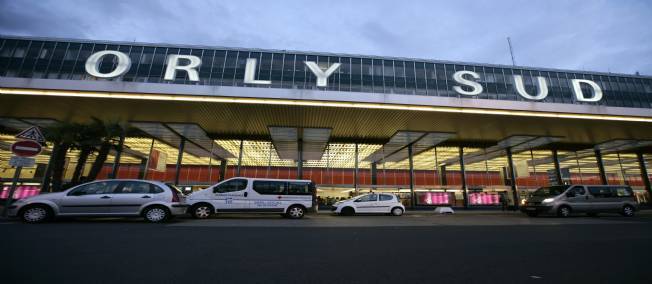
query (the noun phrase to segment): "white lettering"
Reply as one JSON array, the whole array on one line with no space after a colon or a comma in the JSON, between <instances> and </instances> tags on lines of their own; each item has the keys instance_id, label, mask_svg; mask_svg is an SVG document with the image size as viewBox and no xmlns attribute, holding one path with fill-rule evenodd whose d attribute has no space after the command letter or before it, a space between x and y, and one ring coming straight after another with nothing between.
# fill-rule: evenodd
<instances>
[{"instance_id":1,"label":"white lettering","mask_svg":"<svg viewBox=\"0 0 652 284\"><path fill-rule=\"evenodd\" d=\"M571 82L572 82L573 90L575 96L578 101L587 102L596 102L601 100L603 95L602 91L599 85L593 81L589 80L579 79L572 79ZM581 86L582 83L590 86L593 90L593 96L589 98L585 97L582 91Z\"/></svg>"},{"instance_id":2,"label":"white lettering","mask_svg":"<svg viewBox=\"0 0 652 284\"><path fill-rule=\"evenodd\" d=\"M247 58L245 67L244 82L244 83L249 84L259 84L266 85L271 84L271 80L256 80L255 78L255 74L257 62L257 59L253 58Z\"/></svg>"},{"instance_id":3,"label":"white lettering","mask_svg":"<svg viewBox=\"0 0 652 284\"><path fill-rule=\"evenodd\" d=\"M529 95L526 91L524 86L523 79L521 75L513 75L516 90L518 94L527 99L534 100L542 100L546 98L548 94L548 90L547 83L544 77L537 76L537 79L539 87L538 89L538 93L534 96Z\"/></svg>"},{"instance_id":4,"label":"white lettering","mask_svg":"<svg viewBox=\"0 0 652 284\"><path fill-rule=\"evenodd\" d=\"M319 67L317 63L310 61L304 61L304 63L312 72L317 78L316 86L321 87L327 87L327 80L329 76L333 73L339 68L341 64L339 63L335 63L329 67L326 71L324 71Z\"/></svg>"},{"instance_id":5,"label":"white lettering","mask_svg":"<svg viewBox=\"0 0 652 284\"><path fill-rule=\"evenodd\" d=\"M198 73L196 69L201 65L201 60L199 57L191 55L173 55L168 55L167 62L167 66L164 77L164 80L173 81L176 77L176 73L178 70L187 72L190 81L199 81ZM188 64L184 65L179 65L179 62L181 59L188 60Z\"/></svg>"},{"instance_id":6,"label":"white lettering","mask_svg":"<svg viewBox=\"0 0 652 284\"><path fill-rule=\"evenodd\" d=\"M106 50L104 51L100 51L91 55L87 60L85 65L85 69L87 73L95 77L102 78L112 78L120 76L128 72L131 66L131 61L128 55L118 51ZM114 55L118 61L114 70L108 73L100 73L99 68L102 58L107 55Z\"/></svg>"},{"instance_id":7,"label":"white lettering","mask_svg":"<svg viewBox=\"0 0 652 284\"><path fill-rule=\"evenodd\" d=\"M481 77L477 73L470 71L459 71L453 74L453 79L458 83L470 87L474 90L468 91L463 90L461 86L454 86L453 89L458 93L462 95L473 96L478 95L482 93L483 89L482 85L474 81L468 80L462 77L465 75L469 75L475 79L479 79Z\"/></svg>"}]
</instances>

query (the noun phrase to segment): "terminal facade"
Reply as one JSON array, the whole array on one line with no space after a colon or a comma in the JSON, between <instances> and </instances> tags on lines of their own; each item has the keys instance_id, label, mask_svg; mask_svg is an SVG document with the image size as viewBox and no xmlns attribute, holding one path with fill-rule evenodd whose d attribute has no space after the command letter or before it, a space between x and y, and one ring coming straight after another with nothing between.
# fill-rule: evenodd
<instances>
[{"instance_id":1,"label":"terminal facade","mask_svg":"<svg viewBox=\"0 0 652 284\"><path fill-rule=\"evenodd\" d=\"M115 142L119 151L112 151L99 177L135 178L165 181L195 190L234 176L273 178L308 179L316 183L321 205L364 192L395 192L408 207L449 205L468 208L497 206L501 196L517 208L521 199L537 187L561 184L611 184L632 186L640 203L649 203L651 186L647 168L652 159L652 77L646 76L403 58L293 51L0 36L0 175L4 186L14 173L8 162L15 134L32 125L47 127L59 122L117 121L129 127ZM24 194L40 191L50 159L51 147L48 143L34 168L22 170L21 183ZM64 179L71 179L80 151L72 148L67 154ZM87 174L94 156L82 167Z\"/></svg>"}]
</instances>

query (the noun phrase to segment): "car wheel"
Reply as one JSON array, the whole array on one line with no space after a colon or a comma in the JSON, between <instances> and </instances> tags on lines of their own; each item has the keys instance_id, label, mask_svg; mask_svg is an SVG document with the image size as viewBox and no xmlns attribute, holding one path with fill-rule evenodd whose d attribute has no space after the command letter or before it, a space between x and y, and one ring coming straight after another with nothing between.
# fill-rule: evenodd
<instances>
[{"instance_id":1,"label":"car wheel","mask_svg":"<svg viewBox=\"0 0 652 284\"><path fill-rule=\"evenodd\" d=\"M33 205L25 208L21 211L20 216L23 222L28 223L41 223L46 221L50 219L53 215L50 208L44 205Z\"/></svg>"},{"instance_id":2,"label":"car wheel","mask_svg":"<svg viewBox=\"0 0 652 284\"><path fill-rule=\"evenodd\" d=\"M210 217L213 213L214 212L213 207L207 204L199 204L192 207L191 214L194 218L199 219L205 219Z\"/></svg>"},{"instance_id":3,"label":"car wheel","mask_svg":"<svg viewBox=\"0 0 652 284\"><path fill-rule=\"evenodd\" d=\"M158 223L166 221L169 217L171 215L167 209L161 206L153 206L146 208L143 212L143 217L149 222L154 223Z\"/></svg>"},{"instance_id":4,"label":"car wheel","mask_svg":"<svg viewBox=\"0 0 652 284\"><path fill-rule=\"evenodd\" d=\"M527 212L527 214L526 212L527 216L532 217L537 217L538 215L538 213L534 212Z\"/></svg>"},{"instance_id":5,"label":"car wheel","mask_svg":"<svg viewBox=\"0 0 652 284\"><path fill-rule=\"evenodd\" d=\"M621 213L623 216L630 217L634 216L635 208L629 205L625 205L623 208Z\"/></svg>"},{"instance_id":6,"label":"car wheel","mask_svg":"<svg viewBox=\"0 0 652 284\"><path fill-rule=\"evenodd\" d=\"M391 214L393 216L401 216L403 213L403 209L399 207L394 207L393 209L392 207Z\"/></svg>"},{"instance_id":7,"label":"car wheel","mask_svg":"<svg viewBox=\"0 0 652 284\"><path fill-rule=\"evenodd\" d=\"M354 215L355 212L353 208L349 207L347 207L343 208L340 212L341 212L340 214L344 216L350 216Z\"/></svg>"},{"instance_id":8,"label":"car wheel","mask_svg":"<svg viewBox=\"0 0 652 284\"><path fill-rule=\"evenodd\" d=\"M298 219L303 218L303 217L305 214L305 210L302 206L294 205L289 207L286 214L289 218L294 219Z\"/></svg>"},{"instance_id":9,"label":"car wheel","mask_svg":"<svg viewBox=\"0 0 652 284\"><path fill-rule=\"evenodd\" d=\"M562 217L569 217L571 213L571 208L568 206L562 206L558 208L557 212L557 216Z\"/></svg>"}]
</instances>

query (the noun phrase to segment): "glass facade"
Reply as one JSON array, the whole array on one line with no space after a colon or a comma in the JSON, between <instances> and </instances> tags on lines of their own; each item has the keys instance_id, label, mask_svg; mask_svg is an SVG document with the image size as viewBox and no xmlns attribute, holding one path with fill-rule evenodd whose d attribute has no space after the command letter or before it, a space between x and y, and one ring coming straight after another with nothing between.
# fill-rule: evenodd
<instances>
[{"instance_id":1,"label":"glass facade","mask_svg":"<svg viewBox=\"0 0 652 284\"><path fill-rule=\"evenodd\" d=\"M255 73L257 80L272 80L272 85L245 85L249 87L302 89L316 89L330 91L382 93L447 97L465 97L452 90L458 84L451 79L454 72L465 70L473 71L480 75L479 82L485 91L474 98L483 99L520 101L527 100L516 93L512 75L522 75L526 91L530 94L535 94L537 89L536 76L544 77L548 85L549 95L541 102L558 103L591 104L621 107L652 108L652 77L525 68L501 66L373 57L357 57L326 54L235 49L221 49L185 46L181 47L144 45L120 43L50 41L13 38L0 38L0 76L28 78L86 80L106 80L89 76L85 71L85 61L93 53L104 50L114 50L126 53L133 63L127 73L113 80L130 82L231 86L245 86L244 79L245 62L247 58L255 58L258 62ZM167 56L172 54L193 55L201 58L202 63L198 70L200 81L191 82L185 72L179 72L173 81L163 81ZM594 103L576 101L572 93L571 79L586 79L594 81L602 88L604 95L602 100ZM315 61L323 70L335 63L341 64L340 68L328 78L328 87L317 87L315 75L305 66L304 61ZM117 58L105 55L98 68L103 74L114 69Z\"/></svg>"}]
</instances>

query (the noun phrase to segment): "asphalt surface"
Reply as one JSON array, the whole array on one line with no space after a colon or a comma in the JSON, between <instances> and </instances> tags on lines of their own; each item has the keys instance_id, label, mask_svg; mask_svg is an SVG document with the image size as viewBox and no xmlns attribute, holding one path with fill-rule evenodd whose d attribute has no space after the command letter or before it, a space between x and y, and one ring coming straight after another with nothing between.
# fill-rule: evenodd
<instances>
[{"instance_id":1,"label":"asphalt surface","mask_svg":"<svg viewBox=\"0 0 652 284\"><path fill-rule=\"evenodd\" d=\"M362 283L641 283L652 283L652 273L649 269L652 249L652 214L631 218L615 216L559 218L530 218L517 214L459 214L452 216L437 216L421 213L399 217L381 216L340 217L321 214L308 216L302 220L288 220L275 216L245 215L223 216L207 220L176 219L168 224L150 224L138 219L84 219L62 220L45 224L29 225L0 219L0 266L2 283Z\"/></svg>"}]
</instances>

